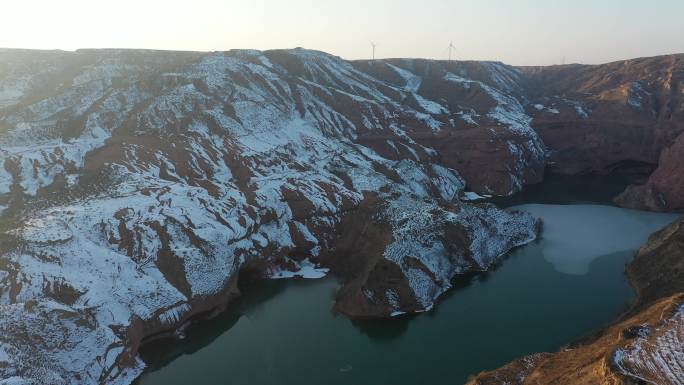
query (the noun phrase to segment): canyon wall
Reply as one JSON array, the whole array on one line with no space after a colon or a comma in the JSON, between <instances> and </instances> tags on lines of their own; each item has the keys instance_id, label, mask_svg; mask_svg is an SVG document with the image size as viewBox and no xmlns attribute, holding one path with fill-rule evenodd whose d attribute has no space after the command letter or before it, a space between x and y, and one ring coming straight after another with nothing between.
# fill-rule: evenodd
<instances>
[{"instance_id":1,"label":"canyon wall","mask_svg":"<svg viewBox=\"0 0 684 385\"><path fill-rule=\"evenodd\" d=\"M238 280L241 274L263 278L319 277L330 272L342 281L334 309L350 317L390 317L430 310L457 274L486 270L509 250L536 239L540 223L526 213L502 211L490 204L476 202L483 195L509 195L544 179L545 169L564 174L627 174L651 176L644 186L631 188L617 200L626 206L665 210L681 210L679 167L682 125L682 55L590 66L516 68L501 63L405 59L349 62L321 52L297 49L272 51L186 52L131 50L29 51L0 49L0 377L16 383L130 384L145 368L136 351L143 340L170 333L180 334L191 321L216 314L239 295Z\"/></svg>"}]
</instances>

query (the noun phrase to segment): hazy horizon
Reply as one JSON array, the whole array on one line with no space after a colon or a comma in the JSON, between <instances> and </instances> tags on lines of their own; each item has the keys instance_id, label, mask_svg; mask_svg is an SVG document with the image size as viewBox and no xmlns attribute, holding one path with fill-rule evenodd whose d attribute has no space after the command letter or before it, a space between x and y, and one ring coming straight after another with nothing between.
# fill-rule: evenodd
<instances>
[{"instance_id":1,"label":"hazy horizon","mask_svg":"<svg viewBox=\"0 0 684 385\"><path fill-rule=\"evenodd\" d=\"M370 40L377 42L377 58L410 57L436 59L448 59L448 44L453 40L455 47L453 58L461 60L495 60L514 65L545 65L567 63L599 64L619 60L684 52L684 24L679 19L684 12L684 2L673 0L655 0L648 3L635 0L573 1L511 0L469 1L426 0L421 2L380 0L367 3L359 0L339 1L294 0L286 3L273 0L256 0L247 4L234 1L196 0L191 8L179 0L137 2L132 0L123 0L110 7L96 6L86 0L69 0L58 3L40 0L3 5L3 21L0 25L0 47L9 48L74 50L92 48L118 48L205 51L227 51L233 49L273 49L301 47L323 51L348 59L369 59L371 54Z\"/></svg>"}]
</instances>

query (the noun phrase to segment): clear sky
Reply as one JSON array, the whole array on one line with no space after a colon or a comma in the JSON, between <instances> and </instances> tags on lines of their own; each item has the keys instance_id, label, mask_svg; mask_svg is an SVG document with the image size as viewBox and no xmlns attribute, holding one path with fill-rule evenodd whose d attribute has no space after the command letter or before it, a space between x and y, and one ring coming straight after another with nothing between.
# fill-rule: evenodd
<instances>
[{"instance_id":1,"label":"clear sky","mask_svg":"<svg viewBox=\"0 0 684 385\"><path fill-rule=\"evenodd\" d=\"M349 59L368 58L371 54L370 39L378 44L377 57L409 57L446 58L448 44L452 39L456 48L455 57L461 59L490 59L518 65L538 65L561 63L564 56L567 62L596 63L635 57L684 52L684 0L364 0L111 0L3 0L0 4L0 47L74 50L78 48L143 48L193 50L227 50L233 48L251 48L260 49L302 47L326 51Z\"/></svg>"}]
</instances>

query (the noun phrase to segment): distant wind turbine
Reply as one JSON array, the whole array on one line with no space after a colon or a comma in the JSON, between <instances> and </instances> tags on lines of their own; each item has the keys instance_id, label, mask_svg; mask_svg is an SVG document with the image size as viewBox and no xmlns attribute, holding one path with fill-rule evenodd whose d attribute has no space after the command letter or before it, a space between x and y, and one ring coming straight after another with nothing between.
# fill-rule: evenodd
<instances>
[{"instance_id":1,"label":"distant wind turbine","mask_svg":"<svg viewBox=\"0 0 684 385\"><path fill-rule=\"evenodd\" d=\"M370 41L370 43L372 47L372 59L374 62L375 58L375 53L377 45L377 44L372 41Z\"/></svg>"},{"instance_id":2,"label":"distant wind turbine","mask_svg":"<svg viewBox=\"0 0 684 385\"><path fill-rule=\"evenodd\" d=\"M449 52L449 61L453 60L452 59L452 51L455 50L456 47L454 46L453 41L451 41L448 48Z\"/></svg>"}]
</instances>

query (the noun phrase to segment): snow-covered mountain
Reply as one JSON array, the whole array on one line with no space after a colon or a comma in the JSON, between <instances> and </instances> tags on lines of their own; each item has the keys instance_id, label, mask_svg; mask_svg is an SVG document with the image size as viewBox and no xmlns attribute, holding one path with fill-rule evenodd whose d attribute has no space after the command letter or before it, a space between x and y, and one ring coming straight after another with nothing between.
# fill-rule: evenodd
<instances>
[{"instance_id":1,"label":"snow-covered mountain","mask_svg":"<svg viewBox=\"0 0 684 385\"><path fill-rule=\"evenodd\" d=\"M535 239L538 222L527 214L503 212L491 205L462 202L469 188L481 193L509 194L542 177L545 150L514 92L518 71L495 63L435 65L430 78L413 73L415 63L350 63L325 53L297 49L285 51L242 51L203 53L106 50L66 52L0 51L0 377L11 383L130 383L144 368L136 350L143 338L181 329L194 317L223 308L236 294L239 271L266 277L320 276L330 269L344 280L336 308L353 317L382 317L429 310L455 274L486 269L511 248ZM438 84L443 95L462 95L451 99L426 91L425 79ZM448 157L462 136L463 157ZM370 248L352 250L362 236ZM477 151L488 155L472 165ZM382 70L391 80L372 76Z\"/></svg>"},{"instance_id":2,"label":"snow-covered mountain","mask_svg":"<svg viewBox=\"0 0 684 385\"><path fill-rule=\"evenodd\" d=\"M605 143L574 138L576 122L586 131L603 125L604 110L658 123L678 114L650 114L655 85L647 82L620 97L603 97L641 73L630 74L613 85L584 78L605 68L522 69L491 62L447 62L407 59L349 62L321 52L297 49L272 51L180 52L129 50L32 51L0 50L0 384L129 384L145 369L137 350L143 340L167 333L181 333L190 322L219 312L238 295L238 276L277 278L334 274L342 283L334 309L351 317L388 317L429 310L457 274L485 270L512 248L534 240L540 223L527 214L503 211L473 199L487 194L508 195L542 179L548 160L562 171L581 172L588 169L569 163L571 152L598 161L601 166L637 161L653 162L679 131L678 123L644 156L638 150L621 152ZM575 87L562 82L567 76L576 80ZM585 85L601 83L600 91Z\"/></svg>"}]
</instances>

